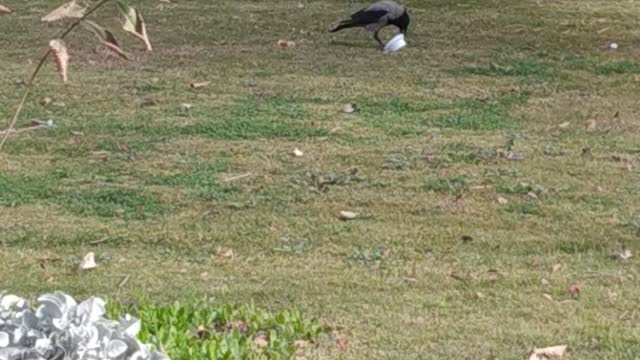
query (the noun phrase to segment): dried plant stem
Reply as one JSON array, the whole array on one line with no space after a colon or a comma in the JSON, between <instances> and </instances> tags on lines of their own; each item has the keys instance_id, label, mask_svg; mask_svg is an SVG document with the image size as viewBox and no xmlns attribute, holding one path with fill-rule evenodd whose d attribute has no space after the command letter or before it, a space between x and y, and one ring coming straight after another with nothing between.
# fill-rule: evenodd
<instances>
[{"instance_id":1,"label":"dried plant stem","mask_svg":"<svg viewBox=\"0 0 640 360\"><path fill-rule=\"evenodd\" d=\"M26 86L26 88L20 101L14 113L7 129L5 130L4 135L0 141L0 152L4 145L15 126L15 125L20 114L33 87L34 80L38 74L51 53L51 49L48 49L47 51L41 59L33 72ZM87 11L83 16L72 23L68 28L55 38L58 39L63 39L81 23L81 22L98 9L111 0L102 0Z\"/></svg>"}]
</instances>

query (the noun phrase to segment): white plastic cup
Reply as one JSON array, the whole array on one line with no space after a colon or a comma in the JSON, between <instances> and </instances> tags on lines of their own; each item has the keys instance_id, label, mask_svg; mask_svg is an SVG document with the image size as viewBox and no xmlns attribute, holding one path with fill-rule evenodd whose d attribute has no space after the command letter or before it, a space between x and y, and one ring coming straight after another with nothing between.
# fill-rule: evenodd
<instances>
[{"instance_id":1,"label":"white plastic cup","mask_svg":"<svg viewBox=\"0 0 640 360\"><path fill-rule=\"evenodd\" d=\"M404 34L400 33L394 37L386 44L384 48L384 52L394 52L398 51L406 46L407 44L404 37Z\"/></svg>"}]
</instances>

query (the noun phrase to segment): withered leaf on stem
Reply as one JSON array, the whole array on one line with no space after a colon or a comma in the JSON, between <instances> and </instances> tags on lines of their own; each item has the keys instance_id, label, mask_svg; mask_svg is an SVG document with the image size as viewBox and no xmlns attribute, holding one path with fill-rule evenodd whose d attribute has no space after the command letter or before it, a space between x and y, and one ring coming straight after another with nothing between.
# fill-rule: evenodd
<instances>
[{"instance_id":1,"label":"withered leaf on stem","mask_svg":"<svg viewBox=\"0 0 640 360\"><path fill-rule=\"evenodd\" d=\"M9 14L13 12L12 10L2 5L0 5L0 15L5 14Z\"/></svg>"},{"instance_id":2,"label":"withered leaf on stem","mask_svg":"<svg viewBox=\"0 0 640 360\"><path fill-rule=\"evenodd\" d=\"M151 52L152 48L148 36L147 36L145 24L138 10L132 7L121 1L117 1L118 8L123 16L122 22L122 26L124 30L134 35L144 42L147 50Z\"/></svg>"},{"instance_id":3,"label":"withered leaf on stem","mask_svg":"<svg viewBox=\"0 0 640 360\"><path fill-rule=\"evenodd\" d=\"M99 25L92 21L87 20L82 23L86 26L96 35L102 44L106 46L109 50L113 52L123 59L130 60L129 55L122 49L117 41L114 36L112 32L103 28Z\"/></svg>"},{"instance_id":4,"label":"withered leaf on stem","mask_svg":"<svg viewBox=\"0 0 640 360\"><path fill-rule=\"evenodd\" d=\"M41 21L48 22L52 22L65 19L83 18L86 8L77 3L76 0L70 1L57 8L51 12L47 15L41 18Z\"/></svg>"},{"instance_id":5,"label":"withered leaf on stem","mask_svg":"<svg viewBox=\"0 0 640 360\"><path fill-rule=\"evenodd\" d=\"M63 82L67 82L67 74L68 62L69 58L67 49L66 45L63 40L58 39L50 40L49 47L53 54L56 67L58 73L63 81Z\"/></svg>"}]
</instances>

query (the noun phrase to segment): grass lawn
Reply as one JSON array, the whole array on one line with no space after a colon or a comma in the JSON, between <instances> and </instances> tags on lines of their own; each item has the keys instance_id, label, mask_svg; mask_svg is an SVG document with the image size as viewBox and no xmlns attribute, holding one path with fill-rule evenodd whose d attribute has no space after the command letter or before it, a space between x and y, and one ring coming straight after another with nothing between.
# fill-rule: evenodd
<instances>
[{"instance_id":1,"label":"grass lawn","mask_svg":"<svg viewBox=\"0 0 640 360\"><path fill-rule=\"evenodd\" d=\"M21 128L34 119L52 119L56 128L13 135L0 155L0 268L0 288L25 297L58 289L81 299L94 294L125 303L142 298L159 304L207 298L219 304L251 304L275 313L296 308L329 330L319 339L296 352L309 359L520 359L530 348L568 344L568 359L640 359L640 176L640 3L619 0L543 1L479 0L406 0L412 15L407 48L392 56L380 53L366 34L357 30L328 34L330 24L366 4L335 0L132 1L143 13L154 51L144 54L141 43L117 31L121 44L137 58L132 63L105 56L89 33L77 32L69 36L70 60L69 84L61 84L51 65L44 70L19 124ZM0 18L0 118L9 118L24 88L15 82L28 77L49 39L62 25L41 23L39 18L58 5L58 0L2 1L17 13ZM81 257L94 250L99 267L92 271L77 271ZM624 244L636 257L623 261L610 256ZM113 9L104 9L102 24L117 30ZM279 38L296 41L296 48L279 49L274 44ZM344 222L337 217L343 209L360 215ZM347 103L356 103L357 111L349 115L340 110ZM190 82L210 81L208 88L193 90ZM581 296L572 298L566 288L578 284ZM613 40L621 45L615 52L606 48Z\"/></svg>"}]
</instances>

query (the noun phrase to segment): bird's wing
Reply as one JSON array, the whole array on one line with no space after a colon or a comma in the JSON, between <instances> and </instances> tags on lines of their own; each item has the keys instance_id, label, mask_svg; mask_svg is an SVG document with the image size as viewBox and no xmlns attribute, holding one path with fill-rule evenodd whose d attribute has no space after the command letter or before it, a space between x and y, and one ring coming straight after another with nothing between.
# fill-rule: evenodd
<instances>
[{"instance_id":1,"label":"bird's wing","mask_svg":"<svg viewBox=\"0 0 640 360\"><path fill-rule=\"evenodd\" d=\"M352 23L357 24L363 26L380 22L382 18L387 14L387 10L381 9L365 9L359 11L355 13L351 16Z\"/></svg>"}]
</instances>

